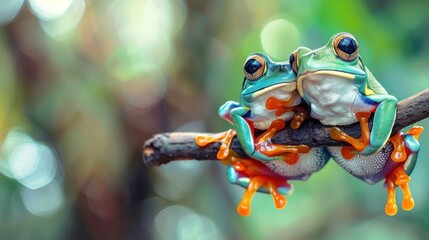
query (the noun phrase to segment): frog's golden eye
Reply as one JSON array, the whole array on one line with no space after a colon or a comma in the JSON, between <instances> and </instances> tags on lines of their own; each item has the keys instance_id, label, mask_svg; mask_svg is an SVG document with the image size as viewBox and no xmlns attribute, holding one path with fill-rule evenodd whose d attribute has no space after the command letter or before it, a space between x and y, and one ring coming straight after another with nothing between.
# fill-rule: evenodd
<instances>
[{"instance_id":1,"label":"frog's golden eye","mask_svg":"<svg viewBox=\"0 0 429 240\"><path fill-rule=\"evenodd\" d=\"M247 59L244 65L244 73L245 75L248 80L256 80L262 76L265 72L266 67L266 63L264 58L258 55L253 55L248 58Z\"/></svg>"},{"instance_id":2,"label":"frog's golden eye","mask_svg":"<svg viewBox=\"0 0 429 240\"><path fill-rule=\"evenodd\" d=\"M350 34L349 33L345 33L337 36L334 41L334 49L337 55L342 59L346 61L352 61L356 59L358 55L358 43L354 37Z\"/></svg>"},{"instance_id":3,"label":"frog's golden eye","mask_svg":"<svg viewBox=\"0 0 429 240\"><path fill-rule=\"evenodd\" d=\"M289 60L289 64L290 64L292 68L295 73L298 73L298 69L297 56L297 50L295 50L290 56Z\"/></svg>"}]
</instances>

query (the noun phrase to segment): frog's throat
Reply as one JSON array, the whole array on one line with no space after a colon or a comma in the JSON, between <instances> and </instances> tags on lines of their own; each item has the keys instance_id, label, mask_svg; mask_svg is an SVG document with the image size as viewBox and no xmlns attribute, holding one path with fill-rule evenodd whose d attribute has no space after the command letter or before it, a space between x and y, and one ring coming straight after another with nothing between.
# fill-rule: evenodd
<instances>
[{"instance_id":1,"label":"frog's throat","mask_svg":"<svg viewBox=\"0 0 429 240\"><path fill-rule=\"evenodd\" d=\"M356 75L348 73L339 71L327 70L319 70L321 71L309 72L305 72L305 73L300 75L297 81L297 89L300 95L303 97L304 95L302 84L304 79L309 75L328 75L341 77L345 79L354 80Z\"/></svg>"},{"instance_id":2,"label":"frog's throat","mask_svg":"<svg viewBox=\"0 0 429 240\"><path fill-rule=\"evenodd\" d=\"M296 89L296 83L297 82L293 81L292 82L276 84L265 88L255 92L251 93L252 94L252 98L256 98L268 92L278 88L285 88L285 90L292 92Z\"/></svg>"}]
</instances>

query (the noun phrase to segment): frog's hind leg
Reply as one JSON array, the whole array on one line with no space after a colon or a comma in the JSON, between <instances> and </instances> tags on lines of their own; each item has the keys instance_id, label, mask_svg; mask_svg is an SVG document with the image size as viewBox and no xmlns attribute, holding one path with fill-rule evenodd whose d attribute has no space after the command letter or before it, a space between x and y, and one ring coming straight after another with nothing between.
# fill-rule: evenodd
<instances>
[{"instance_id":1,"label":"frog's hind leg","mask_svg":"<svg viewBox=\"0 0 429 240\"><path fill-rule=\"evenodd\" d=\"M371 115L371 112L360 112L355 114L359 121L361 128L361 137L358 139L352 137L340 129L336 127L334 127L330 130L330 134L331 138L339 141L343 141L349 143L353 147L347 146L343 147L342 154L345 159L351 159L357 153L355 150L359 152L363 151L370 143L370 132L368 124L368 121Z\"/></svg>"},{"instance_id":2,"label":"frog's hind leg","mask_svg":"<svg viewBox=\"0 0 429 240\"><path fill-rule=\"evenodd\" d=\"M388 194L388 198L387 203L385 209L386 214L390 216L395 215L397 211L397 207L395 197L395 190L398 185L403 192L402 208L407 211L414 209L414 201L411 194L408 183L411 179L405 172L403 166L399 166L390 174L386 178L386 182Z\"/></svg>"},{"instance_id":3,"label":"frog's hind leg","mask_svg":"<svg viewBox=\"0 0 429 240\"><path fill-rule=\"evenodd\" d=\"M230 129L230 130L212 135L197 135L195 139L196 144L199 146L203 147L211 143L221 142L222 143L217 153L217 157L219 160L226 159L230 154L230 147L233 139L237 134L235 130L234 129Z\"/></svg>"},{"instance_id":4,"label":"frog's hind leg","mask_svg":"<svg viewBox=\"0 0 429 240\"><path fill-rule=\"evenodd\" d=\"M280 193L278 189L279 185L278 184L274 184L272 181L268 181L265 187L269 189L268 190L271 194L276 208L279 209L281 209L285 207L287 203L287 199L283 196Z\"/></svg>"},{"instance_id":5,"label":"frog's hind leg","mask_svg":"<svg viewBox=\"0 0 429 240\"><path fill-rule=\"evenodd\" d=\"M251 202L256 192L270 193L273 198L275 207L279 209L285 208L287 201L283 195L290 194L293 188L288 182L286 178L276 174L269 170L268 167L261 162L251 159L237 159L228 170L228 180L232 183L246 188L245 192L237 208L238 213L243 216L249 216L251 212Z\"/></svg>"},{"instance_id":6,"label":"frog's hind leg","mask_svg":"<svg viewBox=\"0 0 429 240\"><path fill-rule=\"evenodd\" d=\"M414 126L406 133L397 133L390 139L394 146L391 156L392 161L393 161L400 165L393 170L386 178L386 182L388 193L388 199L385 211L388 216L395 215L397 207L395 201L395 189L398 185L403 193L402 208L407 211L412 210L415 204L408 184L411 180L410 175L415 165L420 147L418 139L424 129L419 126Z\"/></svg>"},{"instance_id":7,"label":"frog's hind leg","mask_svg":"<svg viewBox=\"0 0 429 240\"><path fill-rule=\"evenodd\" d=\"M395 191L396 187L394 183L391 179L386 179L386 181L385 183L387 188L388 196L386 205L385 209L385 213L390 216L394 216L397 212L397 208L395 195Z\"/></svg>"},{"instance_id":8,"label":"frog's hind leg","mask_svg":"<svg viewBox=\"0 0 429 240\"><path fill-rule=\"evenodd\" d=\"M260 187L264 184L265 180L264 178L258 177L255 177L251 178L248 186L246 189L241 201L238 206L237 208L237 212L242 216L249 216L251 212L251 208L250 208L252 200L255 194Z\"/></svg>"},{"instance_id":9,"label":"frog's hind leg","mask_svg":"<svg viewBox=\"0 0 429 240\"><path fill-rule=\"evenodd\" d=\"M295 164L298 160L298 153L308 153L310 149L305 145L287 145L273 144L270 139L279 131L285 127L285 121L278 119L273 121L270 126L266 131L256 138L255 142L255 150L269 157L282 155L281 158L286 161L290 164Z\"/></svg>"}]
</instances>

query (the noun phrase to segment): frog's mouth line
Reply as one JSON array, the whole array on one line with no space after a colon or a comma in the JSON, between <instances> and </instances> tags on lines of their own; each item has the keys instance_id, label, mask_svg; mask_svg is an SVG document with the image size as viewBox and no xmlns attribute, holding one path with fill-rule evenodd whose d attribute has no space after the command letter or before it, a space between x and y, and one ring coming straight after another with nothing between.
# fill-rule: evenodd
<instances>
[{"instance_id":1,"label":"frog's mouth line","mask_svg":"<svg viewBox=\"0 0 429 240\"><path fill-rule=\"evenodd\" d=\"M348 73L339 71L327 70L319 70L321 71L316 71L312 72L308 71L303 74L300 75L297 81L297 89L300 95L303 96L304 96L302 88L303 79L310 75L327 75L340 77L351 80L355 79L355 75L353 74Z\"/></svg>"},{"instance_id":2,"label":"frog's mouth line","mask_svg":"<svg viewBox=\"0 0 429 240\"><path fill-rule=\"evenodd\" d=\"M278 88L285 88L285 90L292 92L296 89L296 82L294 81L292 82L276 84L258 91L253 92L248 94L253 94L252 97L255 98L256 98L268 92Z\"/></svg>"}]
</instances>

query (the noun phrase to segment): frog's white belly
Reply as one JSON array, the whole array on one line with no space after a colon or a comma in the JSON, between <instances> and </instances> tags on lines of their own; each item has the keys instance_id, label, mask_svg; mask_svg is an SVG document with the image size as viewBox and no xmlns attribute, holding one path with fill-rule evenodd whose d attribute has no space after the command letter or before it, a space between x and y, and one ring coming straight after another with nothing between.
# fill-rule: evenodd
<instances>
[{"instance_id":1,"label":"frog's white belly","mask_svg":"<svg viewBox=\"0 0 429 240\"><path fill-rule=\"evenodd\" d=\"M302 80L302 92L303 90L305 100L310 104L311 110L311 117L320 120L322 124L329 125L347 125L357 122L355 112L369 112L375 109L376 105L367 99L360 93L353 80L345 79L340 77L329 75L320 74L316 75L311 73Z\"/></svg>"},{"instance_id":2,"label":"frog's white belly","mask_svg":"<svg viewBox=\"0 0 429 240\"><path fill-rule=\"evenodd\" d=\"M301 103L301 98L297 91L287 92L282 89L277 89L270 92L270 94L265 94L255 99L254 100L249 107L252 114L250 118L252 120L253 124L256 129L264 130L268 129L271 124L274 120L280 119L286 121L291 120L294 116L294 112L286 112L280 116L276 116L275 110L268 110L266 107L266 102L269 97L273 96L280 100L287 100L293 96L295 100L291 103L290 107L298 105Z\"/></svg>"}]
</instances>

